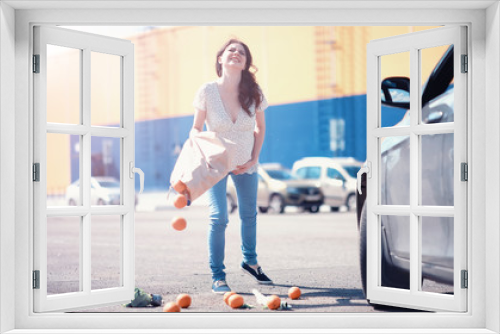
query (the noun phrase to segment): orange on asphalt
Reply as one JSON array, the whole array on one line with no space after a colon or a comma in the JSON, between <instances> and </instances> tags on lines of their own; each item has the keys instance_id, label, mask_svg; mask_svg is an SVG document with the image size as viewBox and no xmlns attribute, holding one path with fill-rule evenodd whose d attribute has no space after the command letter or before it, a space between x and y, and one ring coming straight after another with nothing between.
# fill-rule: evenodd
<instances>
[{"instance_id":1,"label":"orange on asphalt","mask_svg":"<svg viewBox=\"0 0 500 334\"><path fill-rule=\"evenodd\" d=\"M236 308L240 308L244 304L244 300L242 296L238 294L234 294L230 296L228 300L228 305L234 309Z\"/></svg>"},{"instance_id":2,"label":"orange on asphalt","mask_svg":"<svg viewBox=\"0 0 500 334\"><path fill-rule=\"evenodd\" d=\"M182 308L188 308L191 304L192 299L191 298L188 294L181 294L177 296L176 301L178 305Z\"/></svg>"},{"instance_id":3,"label":"orange on asphalt","mask_svg":"<svg viewBox=\"0 0 500 334\"><path fill-rule=\"evenodd\" d=\"M180 231L184 230L186 228L187 224L186 220L183 217L177 216L173 218L171 222L171 225L175 230Z\"/></svg>"},{"instance_id":4,"label":"orange on asphalt","mask_svg":"<svg viewBox=\"0 0 500 334\"><path fill-rule=\"evenodd\" d=\"M301 295L301 290L297 287L291 287L288 291L288 296L292 299L298 299Z\"/></svg>"},{"instance_id":5,"label":"orange on asphalt","mask_svg":"<svg viewBox=\"0 0 500 334\"><path fill-rule=\"evenodd\" d=\"M163 312L180 312L181 310L179 305L176 305L178 304L174 302L170 302L166 304L165 304L163 308Z\"/></svg>"},{"instance_id":6,"label":"orange on asphalt","mask_svg":"<svg viewBox=\"0 0 500 334\"><path fill-rule=\"evenodd\" d=\"M229 305L228 299L233 295L237 293L233 291L228 291L230 292L226 292L224 295L223 299L226 304Z\"/></svg>"},{"instance_id":7,"label":"orange on asphalt","mask_svg":"<svg viewBox=\"0 0 500 334\"><path fill-rule=\"evenodd\" d=\"M272 310L278 309L280 307L281 303L281 299L276 295L272 295L268 297L266 303L268 308Z\"/></svg>"},{"instance_id":8,"label":"orange on asphalt","mask_svg":"<svg viewBox=\"0 0 500 334\"><path fill-rule=\"evenodd\" d=\"M186 196L182 194L177 194L174 200L174 206L178 209L180 209L186 206L187 204L187 200Z\"/></svg>"}]
</instances>

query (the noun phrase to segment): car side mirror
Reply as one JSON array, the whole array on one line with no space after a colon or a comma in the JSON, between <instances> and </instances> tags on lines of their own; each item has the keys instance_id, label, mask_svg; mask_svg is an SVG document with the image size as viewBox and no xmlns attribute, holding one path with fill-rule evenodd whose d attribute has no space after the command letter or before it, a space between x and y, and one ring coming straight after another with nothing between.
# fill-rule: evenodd
<instances>
[{"instance_id":1,"label":"car side mirror","mask_svg":"<svg viewBox=\"0 0 500 334\"><path fill-rule=\"evenodd\" d=\"M408 109L410 108L410 79L406 77L390 77L383 80L381 84L381 100L382 104L393 107Z\"/></svg>"}]
</instances>

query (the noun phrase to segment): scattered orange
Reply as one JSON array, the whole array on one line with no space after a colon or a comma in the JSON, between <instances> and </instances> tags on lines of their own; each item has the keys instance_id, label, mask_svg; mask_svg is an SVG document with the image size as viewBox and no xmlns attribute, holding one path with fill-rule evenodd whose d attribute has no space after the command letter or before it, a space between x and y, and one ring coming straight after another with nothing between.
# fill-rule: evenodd
<instances>
[{"instance_id":1,"label":"scattered orange","mask_svg":"<svg viewBox=\"0 0 500 334\"><path fill-rule=\"evenodd\" d=\"M182 294L178 295L176 300L177 304L178 305L182 308L188 308L191 304L191 297L187 294Z\"/></svg>"},{"instance_id":2,"label":"scattered orange","mask_svg":"<svg viewBox=\"0 0 500 334\"><path fill-rule=\"evenodd\" d=\"M233 308L238 308L244 305L244 300L242 296L238 294L232 294L228 299L228 305Z\"/></svg>"},{"instance_id":3,"label":"scattered orange","mask_svg":"<svg viewBox=\"0 0 500 334\"><path fill-rule=\"evenodd\" d=\"M177 194L174 200L174 206L179 209L180 209L186 206L187 204L187 200L186 196L182 194Z\"/></svg>"},{"instance_id":4,"label":"scattered orange","mask_svg":"<svg viewBox=\"0 0 500 334\"><path fill-rule=\"evenodd\" d=\"M165 304L163 308L163 312L180 312L181 310L178 304L174 302L170 302L166 304Z\"/></svg>"},{"instance_id":5,"label":"scattered orange","mask_svg":"<svg viewBox=\"0 0 500 334\"><path fill-rule=\"evenodd\" d=\"M174 190L178 192L179 193L184 193L187 189L186 184L181 181L182 180L179 180L175 182L173 186Z\"/></svg>"},{"instance_id":6,"label":"scattered orange","mask_svg":"<svg viewBox=\"0 0 500 334\"><path fill-rule=\"evenodd\" d=\"M229 305L228 299L233 295L237 293L233 291L228 291L230 292L226 292L224 295L223 299L226 304Z\"/></svg>"},{"instance_id":7,"label":"scattered orange","mask_svg":"<svg viewBox=\"0 0 500 334\"><path fill-rule=\"evenodd\" d=\"M301 290L297 287L291 287L288 291L288 296L292 299L298 299L301 295Z\"/></svg>"},{"instance_id":8,"label":"scattered orange","mask_svg":"<svg viewBox=\"0 0 500 334\"><path fill-rule=\"evenodd\" d=\"M281 299L276 295L272 295L267 298L267 302L266 303L269 309L274 310L279 308L281 304Z\"/></svg>"},{"instance_id":9,"label":"scattered orange","mask_svg":"<svg viewBox=\"0 0 500 334\"><path fill-rule=\"evenodd\" d=\"M183 217L177 216L172 219L171 224L174 229L178 231L181 231L185 229L187 225L187 223L185 219Z\"/></svg>"}]
</instances>

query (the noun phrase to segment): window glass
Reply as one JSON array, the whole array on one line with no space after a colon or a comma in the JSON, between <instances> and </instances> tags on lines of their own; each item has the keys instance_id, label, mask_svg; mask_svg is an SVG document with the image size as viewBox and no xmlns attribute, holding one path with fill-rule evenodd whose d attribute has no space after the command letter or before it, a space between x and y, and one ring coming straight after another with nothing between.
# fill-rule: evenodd
<instances>
[{"instance_id":1,"label":"window glass","mask_svg":"<svg viewBox=\"0 0 500 334\"><path fill-rule=\"evenodd\" d=\"M337 170L332 168L327 168L327 177L333 179L341 180L343 181L345 180L341 173Z\"/></svg>"},{"instance_id":2,"label":"window glass","mask_svg":"<svg viewBox=\"0 0 500 334\"><path fill-rule=\"evenodd\" d=\"M299 168L296 173L299 178L306 179L319 179L321 174L321 167L315 167L307 167Z\"/></svg>"},{"instance_id":3,"label":"window glass","mask_svg":"<svg viewBox=\"0 0 500 334\"><path fill-rule=\"evenodd\" d=\"M425 124L454 122L454 66L453 62L454 48L453 44L428 48L420 49L421 86L422 84L421 95L422 102L421 105L421 122Z\"/></svg>"},{"instance_id":4,"label":"window glass","mask_svg":"<svg viewBox=\"0 0 500 334\"><path fill-rule=\"evenodd\" d=\"M343 166L344 169L351 177L356 178L357 178L357 174L360 169L360 167L358 166Z\"/></svg>"},{"instance_id":5,"label":"window glass","mask_svg":"<svg viewBox=\"0 0 500 334\"><path fill-rule=\"evenodd\" d=\"M405 115L410 107L410 51L380 56L381 97L379 127L408 126L407 122L405 122Z\"/></svg>"},{"instance_id":6,"label":"window glass","mask_svg":"<svg viewBox=\"0 0 500 334\"><path fill-rule=\"evenodd\" d=\"M80 119L81 97L80 93L81 89L81 74L80 70L82 49L77 49L47 44L47 76L46 80L47 94L47 122L53 123L80 124Z\"/></svg>"}]
</instances>

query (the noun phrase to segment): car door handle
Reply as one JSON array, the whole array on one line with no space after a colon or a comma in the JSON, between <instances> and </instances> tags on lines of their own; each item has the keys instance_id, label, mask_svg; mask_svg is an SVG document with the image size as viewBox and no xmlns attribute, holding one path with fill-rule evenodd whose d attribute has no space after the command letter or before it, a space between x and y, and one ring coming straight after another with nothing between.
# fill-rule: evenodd
<instances>
[{"instance_id":1,"label":"car door handle","mask_svg":"<svg viewBox=\"0 0 500 334\"><path fill-rule=\"evenodd\" d=\"M134 163L132 160L129 164L129 177L132 179L134 179L134 175L135 173L139 174L140 178L140 189L139 193L142 193L144 188L144 180L145 176L143 171L139 168L134 167Z\"/></svg>"},{"instance_id":2,"label":"car door handle","mask_svg":"<svg viewBox=\"0 0 500 334\"><path fill-rule=\"evenodd\" d=\"M361 184L361 178L363 173L366 173L368 178L371 178L371 162L367 161L366 164L366 166L361 168L360 169L357 173L357 189L360 195L361 193L362 195Z\"/></svg>"}]
</instances>

